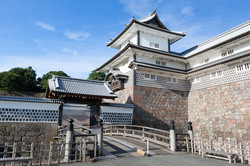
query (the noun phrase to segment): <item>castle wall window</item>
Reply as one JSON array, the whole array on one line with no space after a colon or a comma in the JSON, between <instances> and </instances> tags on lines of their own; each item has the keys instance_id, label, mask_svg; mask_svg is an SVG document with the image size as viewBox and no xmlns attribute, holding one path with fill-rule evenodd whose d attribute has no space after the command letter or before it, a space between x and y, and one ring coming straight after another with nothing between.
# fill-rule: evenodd
<instances>
[{"instance_id":1,"label":"castle wall window","mask_svg":"<svg viewBox=\"0 0 250 166\"><path fill-rule=\"evenodd\" d=\"M206 63L208 63L209 62L209 58L207 58L203 61Z\"/></svg>"},{"instance_id":2,"label":"castle wall window","mask_svg":"<svg viewBox=\"0 0 250 166\"><path fill-rule=\"evenodd\" d=\"M245 63L247 64L244 64L236 66L236 72L238 72L245 71L250 69L250 63Z\"/></svg>"},{"instance_id":3,"label":"castle wall window","mask_svg":"<svg viewBox=\"0 0 250 166\"><path fill-rule=\"evenodd\" d=\"M222 53L221 52L222 57L226 57L226 56L234 54L234 50L232 49L227 51L226 51Z\"/></svg>"},{"instance_id":4,"label":"castle wall window","mask_svg":"<svg viewBox=\"0 0 250 166\"><path fill-rule=\"evenodd\" d=\"M150 47L157 48L159 48L159 43L156 43L150 42Z\"/></svg>"},{"instance_id":5,"label":"castle wall window","mask_svg":"<svg viewBox=\"0 0 250 166\"><path fill-rule=\"evenodd\" d=\"M162 67L163 66L166 66L166 62L161 62Z\"/></svg>"},{"instance_id":6,"label":"castle wall window","mask_svg":"<svg viewBox=\"0 0 250 166\"><path fill-rule=\"evenodd\" d=\"M151 75L151 79L155 80L156 78L156 76L155 75Z\"/></svg>"},{"instance_id":7,"label":"castle wall window","mask_svg":"<svg viewBox=\"0 0 250 166\"><path fill-rule=\"evenodd\" d=\"M226 57L227 56L227 52L223 52L222 54L221 52L222 57Z\"/></svg>"},{"instance_id":8,"label":"castle wall window","mask_svg":"<svg viewBox=\"0 0 250 166\"><path fill-rule=\"evenodd\" d=\"M200 77L196 77L195 79L194 77L193 83L197 83L201 82L201 78Z\"/></svg>"},{"instance_id":9,"label":"castle wall window","mask_svg":"<svg viewBox=\"0 0 250 166\"><path fill-rule=\"evenodd\" d=\"M234 52L234 50L232 49L228 51L228 55L232 55Z\"/></svg>"},{"instance_id":10,"label":"castle wall window","mask_svg":"<svg viewBox=\"0 0 250 166\"><path fill-rule=\"evenodd\" d=\"M166 62L164 61L160 61L156 60L156 65L166 66Z\"/></svg>"},{"instance_id":11,"label":"castle wall window","mask_svg":"<svg viewBox=\"0 0 250 166\"><path fill-rule=\"evenodd\" d=\"M145 75L145 79L147 79L156 80L156 76L152 74L145 74L144 77Z\"/></svg>"},{"instance_id":12,"label":"castle wall window","mask_svg":"<svg viewBox=\"0 0 250 166\"><path fill-rule=\"evenodd\" d=\"M178 79L177 78L167 77L166 80L168 83L176 83L174 84L178 83Z\"/></svg>"},{"instance_id":13,"label":"castle wall window","mask_svg":"<svg viewBox=\"0 0 250 166\"><path fill-rule=\"evenodd\" d=\"M216 78L223 76L223 71L216 71L218 72L214 72L210 74L210 78L213 78L211 79Z\"/></svg>"}]
</instances>

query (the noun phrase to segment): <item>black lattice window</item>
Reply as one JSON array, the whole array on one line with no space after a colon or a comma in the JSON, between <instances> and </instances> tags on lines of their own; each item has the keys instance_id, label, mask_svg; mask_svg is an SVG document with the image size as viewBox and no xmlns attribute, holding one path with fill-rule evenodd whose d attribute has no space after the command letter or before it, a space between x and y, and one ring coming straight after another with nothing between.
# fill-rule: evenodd
<instances>
[{"instance_id":1,"label":"black lattice window","mask_svg":"<svg viewBox=\"0 0 250 166\"><path fill-rule=\"evenodd\" d=\"M53 123L58 121L58 111L56 110L46 110L28 109L23 109L5 108L0 108L0 122L42 122Z\"/></svg>"},{"instance_id":2,"label":"black lattice window","mask_svg":"<svg viewBox=\"0 0 250 166\"><path fill-rule=\"evenodd\" d=\"M104 123L117 124L132 124L132 120L133 114L131 113L117 113L107 112L103 112L102 115L103 121Z\"/></svg>"}]
</instances>

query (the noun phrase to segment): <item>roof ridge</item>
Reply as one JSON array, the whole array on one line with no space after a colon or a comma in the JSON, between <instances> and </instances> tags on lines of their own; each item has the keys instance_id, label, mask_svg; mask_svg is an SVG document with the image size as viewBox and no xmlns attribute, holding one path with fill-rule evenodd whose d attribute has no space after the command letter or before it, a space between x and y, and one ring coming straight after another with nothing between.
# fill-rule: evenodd
<instances>
[{"instance_id":1,"label":"roof ridge","mask_svg":"<svg viewBox=\"0 0 250 166\"><path fill-rule=\"evenodd\" d=\"M184 54L187 54L192 51L199 47L201 47L213 42L221 38L223 38L223 37L232 33L247 26L249 26L250 22L250 20L249 20L245 22L226 31L210 38L209 39L198 44L180 53L185 56Z\"/></svg>"},{"instance_id":2,"label":"roof ridge","mask_svg":"<svg viewBox=\"0 0 250 166\"><path fill-rule=\"evenodd\" d=\"M106 83L103 81L93 80L83 79L77 78L67 77L59 76L55 76L62 79L67 79L73 81L84 81L89 82L102 83Z\"/></svg>"}]
</instances>

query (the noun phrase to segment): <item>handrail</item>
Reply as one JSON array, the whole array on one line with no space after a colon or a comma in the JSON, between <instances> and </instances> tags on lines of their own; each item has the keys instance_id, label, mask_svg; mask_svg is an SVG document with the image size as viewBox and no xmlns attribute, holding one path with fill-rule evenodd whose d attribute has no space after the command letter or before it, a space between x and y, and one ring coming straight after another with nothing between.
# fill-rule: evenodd
<instances>
[{"instance_id":1,"label":"handrail","mask_svg":"<svg viewBox=\"0 0 250 166\"><path fill-rule=\"evenodd\" d=\"M111 126L115 127L122 126L132 127L145 128L146 129L158 131L168 133L168 134L171 132L164 130L158 129L150 127L143 126L137 125L104 125L104 129L106 126Z\"/></svg>"},{"instance_id":2,"label":"handrail","mask_svg":"<svg viewBox=\"0 0 250 166\"><path fill-rule=\"evenodd\" d=\"M120 135L126 137L130 137L139 139L144 140L148 139L151 142L170 148L170 142L169 144L170 136L170 132L168 131L163 130L150 127L135 125L104 125L103 128L104 135L111 135L109 136L116 135Z\"/></svg>"}]
</instances>

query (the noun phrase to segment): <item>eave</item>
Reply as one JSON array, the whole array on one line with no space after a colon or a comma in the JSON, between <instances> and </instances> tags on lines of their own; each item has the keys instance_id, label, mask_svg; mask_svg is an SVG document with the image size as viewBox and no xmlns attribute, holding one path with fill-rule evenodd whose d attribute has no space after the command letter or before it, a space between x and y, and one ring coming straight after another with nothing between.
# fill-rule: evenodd
<instances>
[{"instance_id":1,"label":"eave","mask_svg":"<svg viewBox=\"0 0 250 166\"><path fill-rule=\"evenodd\" d=\"M135 65L138 66L140 66L156 70L166 71L168 72L172 72L180 74L187 74L186 70L183 70L169 67L159 66L143 62L133 61L133 63L132 61L128 67L131 68Z\"/></svg>"},{"instance_id":2,"label":"eave","mask_svg":"<svg viewBox=\"0 0 250 166\"><path fill-rule=\"evenodd\" d=\"M135 45L131 43L128 43L121 51L114 56L101 66L94 71L99 71L109 64L114 60L118 58L118 57L122 55L122 53L123 53L130 48L138 49L141 50L149 52L158 54L166 56L168 56L182 60L186 60L186 58L169 52L159 50L146 47L140 46Z\"/></svg>"},{"instance_id":3,"label":"eave","mask_svg":"<svg viewBox=\"0 0 250 166\"><path fill-rule=\"evenodd\" d=\"M232 41L239 39L246 36L250 34L250 31L246 32L240 35L234 37L223 42L219 43L215 45L200 51L189 56L186 56L187 60L189 58L191 58L195 56L208 51L212 49L214 49L221 46L231 42ZM183 55L184 51L183 53L180 54ZM189 49L192 50L192 49L193 48Z\"/></svg>"},{"instance_id":4,"label":"eave","mask_svg":"<svg viewBox=\"0 0 250 166\"><path fill-rule=\"evenodd\" d=\"M138 21L134 19L131 20L131 21L122 32L111 41L107 44L107 46L111 46L112 45L124 34L125 34L134 23L142 26L150 28L161 31L162 32L168 33L179 36L183 37L187 35L183 34L182 34L170 31L166 29L159 28L152 26L149 25Z\"/></svg>"},{"instance_id":5,"label":"eave","mask_svg":"<svg viewBox=\"0 0 250 166\"><path fill-rule=\"evenodd\" d=\"M101 96L97 95L91 95L83 94L71 93L63 92L53 91L52 89L51 93L54 93L58 95L61 95L65 96L63 95L67 96L80 97L91 99L114 99L118 97L117 95L115 96L105 96L99 95Z\"/></svg>"}]
</instances>

